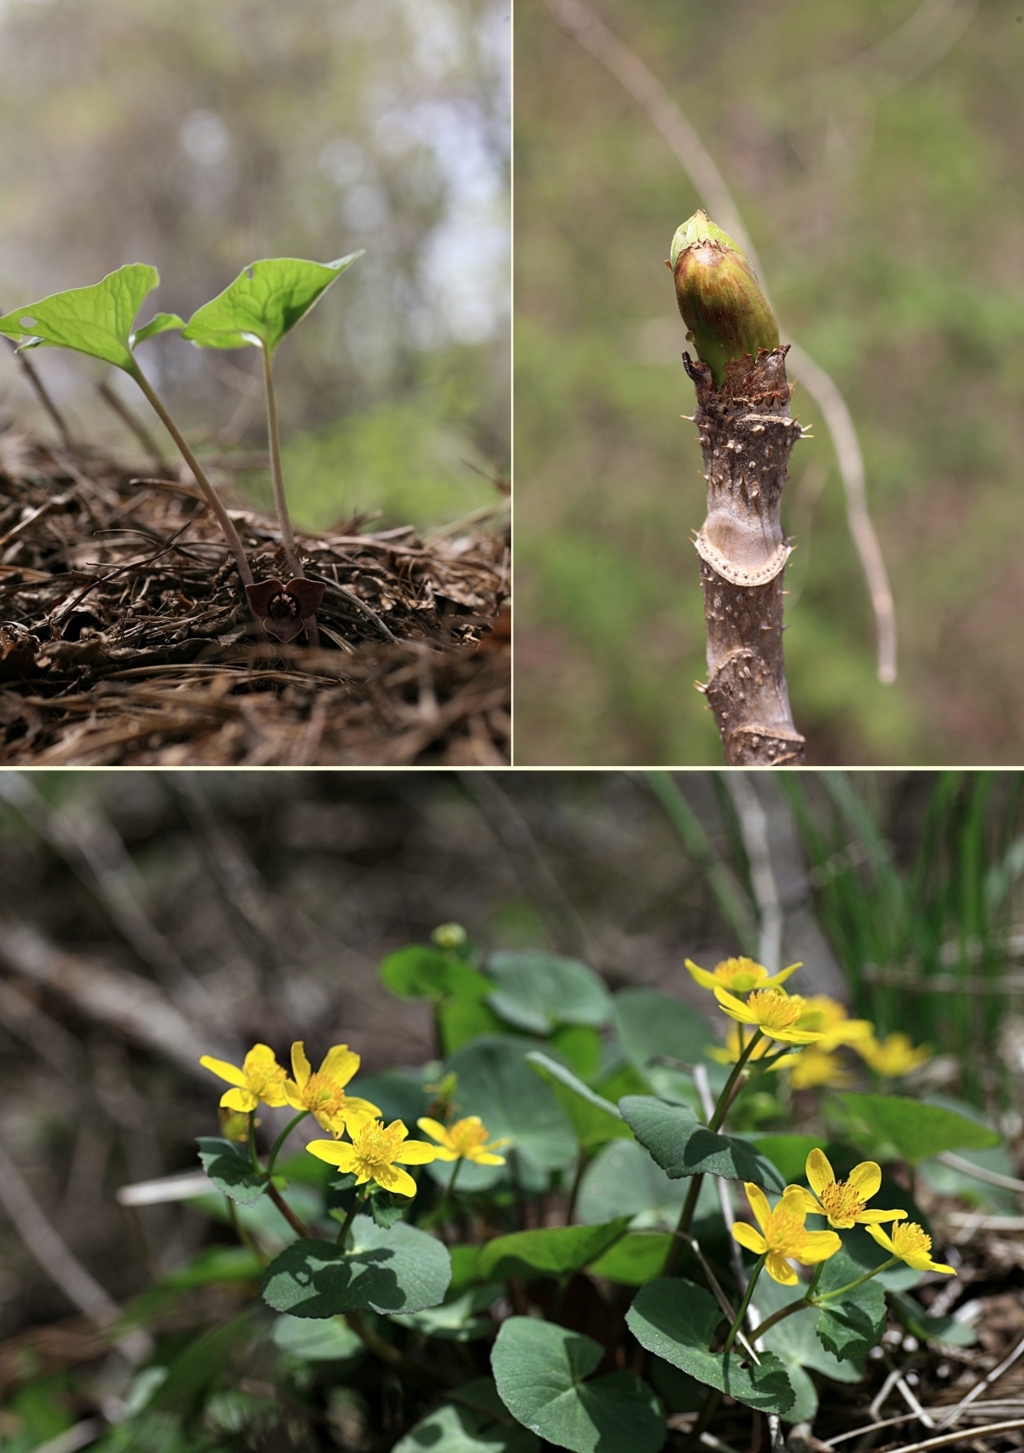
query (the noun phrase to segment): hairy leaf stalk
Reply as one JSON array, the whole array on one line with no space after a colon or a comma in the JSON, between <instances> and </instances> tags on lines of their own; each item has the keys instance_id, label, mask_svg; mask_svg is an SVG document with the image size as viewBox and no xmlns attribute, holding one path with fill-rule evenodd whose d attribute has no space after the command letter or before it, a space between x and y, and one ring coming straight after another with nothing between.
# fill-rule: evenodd
<instances>
[{"instance_id":1,"label":"hairy leaf stalk","mask_svg":"<svg viewBox=\"0 0 1024 1453\"><path fill-rule=\"evenodd\" d=\"M707 641L708 683L704 688L730 765L803 765L805 741L793 723L785 675L782 644L784 571L791 549L780 523L781 496L791 450L802 429L789 413L791 390L785 367L786 346L728 362L722 384L716 388L711 366L684 353L683 363L696 389L698 426L707 482L707 516L694 544L700 556Z\"/></svg>"}]
</instances>

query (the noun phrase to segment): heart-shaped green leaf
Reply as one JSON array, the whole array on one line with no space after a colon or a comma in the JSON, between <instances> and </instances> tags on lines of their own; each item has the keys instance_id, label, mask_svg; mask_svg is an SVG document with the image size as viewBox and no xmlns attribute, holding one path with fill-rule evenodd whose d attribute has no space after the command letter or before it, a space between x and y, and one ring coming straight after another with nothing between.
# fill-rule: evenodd
<instances>
[{"instance_id":1,"label":"heart-shaped green leaf","mask_svg":"<svg viewBox=\"0 0 1024 1453\"><path fill-rule=\"evenodd\" d=\"M846 1292L820 1309L817 1324L817 1334L825 1349L839 1360L861 1362L880 1338L885 1326L886 1313L885 1292L876 1278ZM864 1275L863 1268L842 1249L824 1263L817 1290L819 1296L847 1285Z\"/></svg>"},{"instance_id":2,"label":"heart-shaped green leaf","mask_svg":"<svg viewBox=\"0 0 1024 1453\"><path fill-rule=\"evenodd\" d=\"M764 1345L779 1357L785 1367L797 1399L786 1416L789 1422L810 1421L818 1409L818 1392L806 1369L811 1368L835 1381L850 1383L859 1381L863 1371L847 1362L843 1364L823 1348L816 1334L817 1313L812 1307L783 1319L765 1334ZM785 1287L762 1275L755 1292L754 1302L763 1320L793 1301L802 1300L806 1286Z\"/></svg>"},{"instance_id":3,"label":"heart-shaped green leaf","mask_svg":"<svg viewBox=\"0 0 1024 1453\"><path fill-rule=\"evenodd\" d=\"M447 1249L440 1241L402 1221L386 1230L375 1225L371 1218L359 1215L353 1220L351 1245L347 1250L318 1239L302 1239L290 1245L265 1270L260 1284L264 1299L273 1309L299 1317L329 1317L345 1311L412 1312L440 1304L450 1281L451 1263Z\"/></svg>"},{"instance_id":4,"label":"heart-shaped green leaf","mask_svg":"<svg viewBox=\"0 0 1024 1453\"><path fill-rule=\"evenodd\" d=\"M253 1205L266 1193L268 1183L265 1176L255 1172L249 1156L240 1146L228 1140L216 1137L200 1137L197 1141L199 1148L199 1156L206 1174L215 1186L237 1203L248 1206Z\"/></svg>"},{"instance_id":5,"label":"heart-shaped green leaf","mask_svg":"<svg viewBox=\"0 0 1024 1453\"><path fill-rule=\"evenodd\" d=\"M605 1225L557 1227L517 1232L491 1239L482 1251L478 1264L478 1273L482 1278L503 1279L510 1277L562 1276L574 1272L598 1258L622 1237L628 1224L629 1217L622 1217Z\"/></svg>"},{"instance_id":6,"label":"heart-shaped green leaf","mask_svg":"<svg viewBox=\"0 0 1024 1453\"><path fill-rule=\"evenodd\" d=\"M535 1453L539 1446L536 1435L514 1421L504 1407L490 1377L462 1383L451 1402L445 1402L429 1413L395 1444L392 1453Z\"/></svg>"},{"instance_id":7,"label":"heart-shaped green leaf","mask_svg":"<svg viewBox=\"0 0 1024 1453\"><path fill-rule=\"evenodd\" d=\"M181 335L199 347L231 349L258 345L272 354L281 340L310 310L332 283L362 254L361 250L328 264L289 258L264 259L251 264L221 293L194 313Z\"/></svg>"},{"instance_id":8,"label":"heart-shaped green leaf","mask_svg":"<svg viewBox=\"0 0 1024 1453\"><path fill-rule=\"evenodd\" d=\"M470 965L450 954L429 946L410 944L386 956L382 962L379 971L382 982L392 993L407 999L428 999L437 1004L450 997L463 997L473 1000L481 1000L492 991L491 981Z\"/></svg>"},{"instance_id":9,"label":"heart-shaped green leaf","mask_svg":"<svg viewBox=\"0 0 1024 1453\"><path fill-rule=\"evenodd\" d=\"M984 1148L999 1145L1001 1138L996 1131L945 1108L905 1097L878 1094L846 1093L839 1097L845 1108L863 1120L880 1140L891 1142L907 1162L912 1165L941 1153L962 1148Z\"/></svg>"},{"instance_id":10,"label":"heart-shaped green leaf","mask_svg":"<svg viewBox=\"0 0 1024 1453\"><path fill-rule=\"evenodd\" d=\"M364 1343L340 1315L315 1322L286 1315L279 1316L274 1325L272 1338L277 1348L305 1361L342 1361L361 1355L365 1350Z\"/></svg>"},{"instance_id":11,"label":"heart-shaped green leaf","mask_svg":"<svg viewBox=\"0 0 1024 1453\"><path fill-rule=\"evenodd\" d=\"M517 1316L503 1322L492 1351L492 1366L499 1396L516 1419L550 1443L582 1453L659 1453L667 1431L659 1402L650 1387L630 1372L618 1371L589 1382L585 1380L602 1359L603 1349L594 1339L533 1318Z\"/></svg>"},{"instance_id":12,"label":"heart-shaped green leaf","mask_svg":"<svg viewBox=\"0 0 1024 1453\"><path fill-rule=\"evenodd\" d=\"M700 1174L712 1174L753 1183L767 1190L781 1192L786 1185L774 1165L747 1142L736 1137L719 1134L708 1129L688 1107L670 1104L649 1096L628 1096L619 1101L619 1108L639 1141L672 1179Z\"/></svg>"},{"instance_id":13,"label":"heart-shaped green leaf","mask_svg":"<svg viewBox=\"0 0 1024 1453\"><path fill-rule=\"evenodd\" d=\"M784 1414L794 1405L794 1393L781 1361L770 1352L760 1353L760 1366L736 1345L728 1358L709 1349L724 1315L711 1294L683 1278L660 1278L641 1287L626 1317L628 1326L643 1347L702 1382L756 1409Z\"/></svg>"},{"instance_id":14,"label":"heart-shaped green leaf","mask_svg":"<svg viewBox=\"0 0 1024 1453\"><path fill-rule=\"evenodd\" d=\"M44 345L65 347L108 362L130 373L136 371L131 351L137 343L168 329L182 327L182 320L175 315L159 314L141 329L133 332L133 322L145 298L160 283L156 268L142 264L129 264L107 275L99 284L58 293L13 311L0 319L0 332L18 340L23 348Z\"/></svg>"},{"instance_id":15,"label":"heart-shaped green leaf","mask_svg":"<svg viewBox=\"0 0 1024 1453\"><path fill-rule=\"evenodd\" d=\"M498 984L488 1001L497 1014L511 1024L530 1033L548 1035L558 1024L578 1024L598 1027L610 1020L612 1005L611 997L598 976L583 963L566 957L533 951L499 953L489 956L484 971Z\"/></svg>"},{"instance_id":16,"label":"heart-shaped green leaf","mask_svg":"<svg viewBox=\"0 0 1024 1453\"><path fill-rule=\"evenodd\" d=\"M673 1239L669 1233L640 1231L626 1234L588 1267L592 1275L630 1286L640 1286L662 1275Z\"/></svg>"},{"instance_id":17,"label":"heart-shaped green leaf","mask_svg":"<svg viewBox=\"0 0 1024 1453\"><path fill-rule=\"evenodd\" d=\"M617 1105L606 1099L588 1086L567 1067L541 1051L530 1051L523 1058L552 1089L571 1122L581 1145L589 1151L615 1138L624 1137L631 1138L629 1127L624 1122Z\"/></svg>"}]
</instances>

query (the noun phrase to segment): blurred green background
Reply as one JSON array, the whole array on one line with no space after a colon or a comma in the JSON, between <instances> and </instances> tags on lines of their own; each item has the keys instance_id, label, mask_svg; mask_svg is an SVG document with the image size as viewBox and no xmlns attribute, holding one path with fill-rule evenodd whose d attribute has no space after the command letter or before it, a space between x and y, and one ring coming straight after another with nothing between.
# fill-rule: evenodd
<instances>
[{"instance_id":1,"label":"blurred green background","mask_svg":"<svg viewBox=\"0 0 1024 1453\"><path fill-rule=\"evenodd\" d=\"M979 0L721 0L713 6L667 0L595 0L594 11L651 68L679 104L726 177L755 240L782 325L832 374L853 413L866 459L869 499L896 598L901 674L894 688L876 682L874 618L850 537L829 435L806 391L798 387L792 407L815 437L795 450L782 520L798 547L787 573L787 667L796 723L808 738L811 764L1019 763L1024 705L1021 457L1024 453L1024 191L1021 187L1024 4ZM704 515L704 486L692 414L694 397L679 360L685 341L664 261L674 229L703 202L644 113L592 57L558 27L542 0L521 0L516 9L516 231L517 763L721 763L717 732L693 681L706 679L698 562L690 542Z\"/></svg>"},{"instance_id":2,"label":"blurred green background","mask_svg":"<svg viewBox=\"0 0 1024 1453\"><path fill-rule=\"evenodd\" d=\"M364 247L364 256L280 350L277 363L287 486L297 522L319 529L360 512L380 511L386 524L436 525L495 500L495 482L508 470L509 5L502 0L176 0L3 0L0 4L0 304L7 308L95 280L126 262L148 261L162 273L153 306L187 316L260 256L297 256L327 261ZM214 356L170 336L146 345L141 360L193 436L213 447L266 448L256 350ZM80 357L48 350L33 359L78 437L136 459L139 448L94 392L103 369ZM6 348L0 355L0 420L53 434ZM239 478L250 498L269 506L269 479L259 469ZM129 380L108 380L141 417L147 407Z\"/></svg>"}]
</instances>

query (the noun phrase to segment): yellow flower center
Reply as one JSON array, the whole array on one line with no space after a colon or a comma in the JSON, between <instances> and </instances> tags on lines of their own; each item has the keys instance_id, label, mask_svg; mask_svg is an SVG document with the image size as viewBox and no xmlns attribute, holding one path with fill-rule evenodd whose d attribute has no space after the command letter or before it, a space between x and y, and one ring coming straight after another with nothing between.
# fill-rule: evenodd
<instances>
[{"instance_id":1,"label":"yellow flower center","mask_svg":"<svg viewBox=\"0 0 1024 1453\"><path fill-rule=\"evenodd\" d=\"M245 1067L249 1090L260 1099L265 1098L268 1090L272 1093L283 1085L287 1077L285 1069L274 1062L266 1063L258 1062Z\"/></svg>"},{"instance_id":2,"label":"yellow flower center","mask_svg":"<svg viewBox=\"0 0 1024 1453\"><path fill-rule=\"evenodd\" d=\"M758 1024L768 1030L792 1028L800 1018L803 1011L803 999L799 996L791 996L776 987L753 992L747 1002L747 1008Z\"/></svg>"},{"instance_id":3,"label":"yellow flower center","mask_svg":"<svg viewBox=\"0 0 1024 1453\"><path fill-rule=\"evenodd\" d=\"M346 1098L344 1089L328 1075L319 1072L311 1075L302 1093L302 1097L306 1108L316 1113L331 1117L335 1116L343 1109Z\"/></svg>"},{"instance_id":4,"label":"yellow flower center","mask_svg":"<svg viewBox=\"0 0 1024 1453\"><path fill-rule=\"evenodd\" d=\"M451 1148L464 1157L483 1146L486 1142L488 1133L486 1127L474 1116L455 1123L450 1129Z\"/></svg>"},{"instance_id":5,"label":"yellow flower center","mask_svg":"<svg viewBox=\"0 0 1024 1453\"><path fill-rule=\"evenodd\" d=\"M865 1209L865 1203L846 1182L834 1181L820 1191L818 1198L831 1224L851 1226L855 1220Z\"/></svg>"},{"instance_id":6,"label":"yellow flower center","mask_svg":"<svg viewBox=\"0 0 1024 1453\"><path fill-rule=\"evenodd\" d=\"M372 1169L390 1166L399 1150L403 1137L399 1125L385 1128L381 1122L365 1124L352 1139L356 1153L367 1169Z\"/></svg>"},{"instance_id":7,"label":"yellow flower center","mask_svg":"<svg viewBox=\"0 0 1024 1453\"><path fill-rule=\"evenodd\" d=\"M900 1222L891 1226L890 1237L896 1254L902 1258L923 1254L930 1257L932 1238L916 1223Z\"/></svg>"},{"instance_id":8,"label":"yellow flower center","mask_svg":"<svg viewBox=\"0 0 1024 1453\"><path fill-rule=\"evenodd\" d=\"M777 1253L785 1257L794 1256L802 1249L807 1238L802 1215L794 1213L780 1204L772 1214L768 1227L764 1234L767 1247L770 1252Z\"/></svg>"}]
</instances>

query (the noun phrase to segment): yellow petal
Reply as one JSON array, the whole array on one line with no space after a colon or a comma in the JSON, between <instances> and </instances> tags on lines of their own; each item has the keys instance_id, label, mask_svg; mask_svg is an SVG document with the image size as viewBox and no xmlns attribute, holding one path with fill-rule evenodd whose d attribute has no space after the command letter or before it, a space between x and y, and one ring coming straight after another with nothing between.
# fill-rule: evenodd
<instances>
[{"instance_id":1,"label":"yellow petal","mask_svg":"<svg viewBox=\"0 0 1024 1453\"><path fill-rule=\"evenodd\" d=\"M842 1245L841 1238L833 1231L808 1232L796 1256L802 1264L811 1264L825 1260L841 1249Z\"/></svg>"},{"instance_id":2,"label":"yellow petal","mask_svg":"<svg viewBox=\"0 0 1024 1453\"><path fill-rule=\"evenodd\" d=\"M492 1154L482 1150L469 1153L468 1158L475 1163L486 1165L502 1165L506 1163L504 1157ZM442 1159L446 1158L439 1150L437 1158Z\"/></svg>"},{"instance_id":3,"label":"yellow petal","mask_svg":"<svg viewBox=\"0 0 1024 1453\"><path fill-rule=\"evenodd\" d=\"M247 1089L239 1087L228 1090L221 1098L219 1104L224 1107L245 1113L255 1110L258 1103L257 1097Z\"/></svg>"},{"instance_id":4,"label":"yellow petal","mask_svg":"<svg viewBox=\"0 0 1024 1453\"><path fill-rule=\"evenodd\" d=\"M444 1162L450 1162L460 1159L459 1153L446 1147L435 1147L435 1159Z\"/></svg>"},{"instance_id":5,"label":"yellow petal","mask_svg":"<svg viewBox=\"0 0 1024 1453\"><path fill-rule=\"evenodd\" d=\"M321 1160L337 1166L343 1171L348 1172L355 1170L355 1150L351 1144L333 1141L321 1140L315 1140L308 1143L306 1147L307 1151Z\"/></svg>"},{"instance_id":6,"label":"yellow petal","mask_svg":"<svg viewBox=\"0 0 1024 1453\"><path fill-rule=\"evenodd\" d=\"M265 1044L257 1043L248 1051L243 1062L243 1071L248 1075L250 1067L263 1069L269 1064L276 1065L276 1057L273 1050Z\"/></svg>"},{"instance_id":7,"label":"yellow petal","mask_svg":"<svg viewBox=\"0 0 1024 1453\"><path fill-rule=\"evenodd\" d=\"M803 1188L794 1185L786 1187L776 1209L781 1209L798 1220L801 1226L807 1213L805 1209L803 1198L805 1194Z\"/></svg>"},{"instance_id":8,"label":"yellow petal","mask_svg":"<svg viewBox=\"0 0 1024 1453\"><path fill-rule=\"evenodd\" d=\"M719 982L715 979L713 974L699 967L687 958L684 965L696 982L707 989L714 990L720 986Z\"/></svg>"},{"instance_id":9,"label":"yellow petal","mask_svg":"<svg viewBox=\"0 0 1024 1453\"><path fill-rule=\"evenodd\" d=\"M780 985L794 972L802 966L802 961L790 965L782 969L775 975L770 977L761 983L760 988L774 987Z\"/></svg>"},{"instance_id":10,"label":"yellow petal","mask_svg":"<svg viewBox=\"0 0 1024 1453\"><path fill-rule=\"evenodd\" d=\"M284 1083L284 1093L288 1104L293 1108L297 1110L301 1110L307 1108L304 1104L299 1086L294 1082L287 1079Z\"/></svg>"},{"instance_id":11,"label":"yellow petal","mask_svg":"<svg viewBox=\"0 0 1024 1453\"><path fill-rule=\"evenodd\" d=\"M260 1097L266 1105L276 1108L282 1107L289 1103L285 1091L283 1082L277 1085L267 1087L262 1092Z\"/></svg>"},{"instance_id":12,"label":"yellow petal","mask_svg":"<svg viewBox=\"0 0 1024 1453\"><path fill-rule=\"evenodd\" d=\"M876 1194L881 1184L881 1172L878 1164L870 1161L861 1163L852 1170L847 1183L861 1201L867 1201Z\"/></svg>"},{"instance_id":13,"label":"yellow petal","mask_svg":"<svg viewBox=\"0 0 1024 1453\"><path fill-rule=\"evenodd\" d=\"M786 1190L795 1189L801 1193L802 1207L805 1215L807 1214L826 1215L824 1209L813 1194L802 1187L787 1187Z\"/></svg>"},{"instance_id":14,"label":"yellow petal","mask_svg":"<svg viewBox=\"0 0 1024 1453\"><path fill-rule=\"evenodd\" d=\"M783 1042L802 1045L816 1042L824 1037L820 1031L811 1031L786 1028L771 1028L761 1025L762 1032L775 1040Z\"/></svg>"},{"instance_id":15,"label":"yellow petal","mask_svg":"<svg viewBox=\"0 0 1024 1453\"><path fill-rule=\"evenodd\" d=\"M747 1024L757 1024L756 1018L749 1011L744 1003L726 990L717 985L714 990L716 999L725 1013L739 1022Z\"/></svg>"},{"instance_id":16,"label":"yellow petal","mask_svg":"<svg viewBox=\"0 0 1024 1453\"><path fill-rule=\"evenodd\" d=\"M822 1150L816 1147L808 1155L805 1168L808 1183L819 1198L826 1187L836 1181L833 1168Z\"/></svg>"},{"instance_id":17,"label":"yellow petal","mask_svg":"<svg viewBox=\"0 0 1024 1453\"><path fill-rule=\"evenodd\" d=\"M766 1259L765 1268L773 1279L781 1284L791 1286L796 1284L799 1279L797 1274L785 1258L778 1253L769 1253Z\"/></svg>"},{"instance_id":18,"label":"yellow petal","mask_svg":"<svg viewBox=\"0 0 1024 1453\"><path fill-rule=\"evenodd\" d=\"M199 1063L219 1077L231 1084L237 1086L247 1086L247 1077L240 1069L229 1063L204 1054L200 1059Z\"/></svg>"},{"instance_id":19,"label":"yellow petal","mask_svg":"<svg viewBox=\"0 0 1024 1453\"><path fill-rule=\"evenodd\" d=\"M347 1045L336 1045L329 1050L322 1063L320 1072L325 1074L343 1087L351 1080L358 1070L361 1062L360 1056L348 1049Z\"/></svg>"},{"instance_id":20,"label":"yellow petal","mask_svg":"<svg viewBox=\"0 0 1024 1453\"><path fill-rule=\"evenodd\" d=\"M947 1274L957 1275L956 1269L948 1265L931 1261L927 1269Z\"/></svg>"},{"instance_id":21,"label":"yellow petal","mask_svg":"<svg viewBox=\"0 0 1024 1453\"><path fill-rule=\"evenodd\" d=\"M747 1222L734 1222L732 1228L732 1235L739 1244L758 1255L764 1254L766 1247L765 1239Z\"/></svg>"},{"instance_id":22,"label":"yellow petal","mask_svg":"<svg viewBox=\"0 0 1024 1453\"><path fill-rule=\"evenodd\" d=\"M410 1197L415 1197L418 1187L412 1177L395 1165L379 1167L374 1173L374 1179L385 1189L394 1193Z\"/></svg>"},{"instance_id":23,"label":"yellow petal","mask_svg":"<svg viewBox=\"0 0 1024 1453\"><path fill-rule=\"evenodd\" d=\"M744 1188L750 1206L763 1232L768 1225L771 1213L767 1198L761 1188L752 1183L745 1183Z\"/></svg>"},{"instance_id":24,"label":"yellow petal","mask_svg":"<svg viewBox=\"0 0 1024 1453\"><path fill-rule=\"evenodd\" d=\"M410 1140L403 1142L393 1159L400 1164L424 1164L432 1161L436 1158L445 1158L438 1156L438 1148L421 1141Z\"/></svg>"},{"instance_id":25,"label":"yellow petal","mask_svg":"<svg viewBox=\"0 0 1024 1453\"><path fill-rule=\"evenodd\" d=\"M856 1218L857 1223L867 1225L871 1223L890 1223L907 1217L908 1213L904 1210L879 1210L867 1209L859 1214Z\"/></svg>"},{"instance_id":26,"label":"yellow petal","mask_svg":"<svg viewBox=\"0 0 1024 1453\"><path fill-rule=\"evenodd\" d=\"M450 1148L450 1137L446 1127L434 1119L427 1117L420 1117L417 1121L418 1128L428 1134L440 1144Z\"/></svg>"},{"instance_id":27,"label":"yellow petal","mask_svg":"<svg viewBox=\"0 0 1024 1453\"><path fill-rule=\"evenodd\" d=\"M379 1107L364 1099L354 1096L346 1096L343 1116L350 1114L363 1119L371 1118L375 1119L382 1117Z\"/></svg>"},{"instance_id":28,"label":"yellow petal","mask_svg":"<svg viewBox=\"0 0 1024 1453\"><path fill-rule=\"evenodd\" d=\"M896 1254L892 1239L882 1230L880 1226L870 1223L864 1223L864 1229L876 1242L880 1246L892 1255Z\"/></svg>"},{"instance_id":29,"label":"yellow petal","mask_svg":"<svg viewBox=\"0 0 1024 1453\"><path fill-rule=\"evenodd\" d=\"M294 1081L301 1091L306 1085L311 1075L311 1066L304 1050L304 1044L301 1040L292 1043L291 1052L291 1059Z\"/></svg>"}]
</instances>

